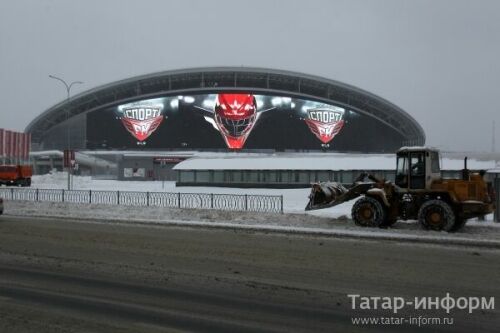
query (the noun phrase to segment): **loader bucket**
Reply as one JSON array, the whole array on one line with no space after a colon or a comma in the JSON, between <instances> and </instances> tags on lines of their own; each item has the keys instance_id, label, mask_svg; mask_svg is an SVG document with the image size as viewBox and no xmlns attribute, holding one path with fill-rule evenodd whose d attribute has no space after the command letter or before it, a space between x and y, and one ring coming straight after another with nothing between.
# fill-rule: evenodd
<instances>
[{"instance_id":1,"label":"loader bucket","mask_svg":"<svg viewBox=\"0 0 500 333\"><path fill-rule=\"evenodd\" d=\"M328 182L326 183L317 183L312 185L311 192L309 196L309 201L305 209L306 211L319 209L326 208L334 206L343 202L343 201L338 202L338 198L343 197L341 196L349 191L341 184L334 182Z\"/></svg>"},{"instance_id":2,"label":"loader bucket","mask_svg":"<svg viewBox=\"0 0 500 333\"><path fill-rule=\"evenodd\" d=\"M305 211L322 209L336 206L366 193L369 189L374 187L376 183L372 182L356 182L352 187L348 189L339 183L333 182L326 182L324 183L319 183L313 184L309 197L309 201L305 208Z\"/></svg>"}]
</instances>

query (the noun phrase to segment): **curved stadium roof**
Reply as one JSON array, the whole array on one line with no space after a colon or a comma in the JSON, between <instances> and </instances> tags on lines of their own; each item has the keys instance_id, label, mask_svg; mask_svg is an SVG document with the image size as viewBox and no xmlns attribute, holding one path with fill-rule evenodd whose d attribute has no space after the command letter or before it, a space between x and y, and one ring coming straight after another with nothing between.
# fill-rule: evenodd
<instances>
[{"instance_id":1,"label":"curved stadium roof","mask_svg":"<svg viewBox=\"0 0 500 333\"><path fill-rule=\"evenodd\" d=\"M336 81L320 77L295 72L270 69L238 67L207 67L167 71L138 76L97 87L79 94L48 109L38 116L24 130L31 133L33 142L40 142L43 138L44 133L70 117L115 105L137 100L168 95L178 95L227 91L250 91L255 93L274 94L320 101L341 106L379 120L401 134L405 139L407 145L423 145L425 141L425 134L422 128L414 118L397 106L382 98L359 88Z\"/></svg>"}]
</instances>

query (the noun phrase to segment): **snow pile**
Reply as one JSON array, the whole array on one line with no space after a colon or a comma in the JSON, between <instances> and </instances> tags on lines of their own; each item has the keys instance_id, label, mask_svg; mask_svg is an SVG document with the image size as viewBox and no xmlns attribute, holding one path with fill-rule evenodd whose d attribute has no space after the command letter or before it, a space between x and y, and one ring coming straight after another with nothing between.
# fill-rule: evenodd
<instances>
[{"instance_id":1,"label":"snow pile","mask_svg":"<svg viewBox=\"0 0 500 333\"><path fill-rule=\"evenodd\" d=\"M51 173L39 176L40 175L34 175L32 178L32 183L36 184L35 188L66 188L67 184L67 173L63 172L53 171ZM74 181L80 186L84 184L91 184L92 180L90 176L79 176L77 177L73 177Z\"/></svg>"}]
</instances>

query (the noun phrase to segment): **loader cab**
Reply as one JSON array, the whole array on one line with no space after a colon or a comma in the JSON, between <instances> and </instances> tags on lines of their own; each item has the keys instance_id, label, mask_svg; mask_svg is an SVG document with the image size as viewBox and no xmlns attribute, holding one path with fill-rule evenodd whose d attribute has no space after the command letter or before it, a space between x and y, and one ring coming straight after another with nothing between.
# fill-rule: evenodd
<instances>
[{"instance_id":1,"label":"loader cab","mask_svg":"<svg viewBox=\"0 0 500 333\"><path fill-rule=\"evenodd\" d=\"M407 148L401 148L397 153L397 160L395 184L402 188L414 190L423 189L430 189L431 183L435 180L440 179L439 152L435 149L419 147L409 147Z\"/></svg>"}]
</instances>

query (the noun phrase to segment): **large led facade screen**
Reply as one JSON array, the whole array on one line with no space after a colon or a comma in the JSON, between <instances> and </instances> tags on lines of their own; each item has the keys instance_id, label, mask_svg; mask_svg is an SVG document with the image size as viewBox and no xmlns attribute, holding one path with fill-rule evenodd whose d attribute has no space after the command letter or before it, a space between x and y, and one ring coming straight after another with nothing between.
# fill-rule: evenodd
<instances>
[{"instance_id":1,"label":"large led facade screen","mask_svg":"<svg viewBox=\"0 0 500 333\"><path fill-rule=\"evenodd\" d=\"M293 149L339 149L356 144L348 137L357 134L350 129L361 134L371 131L383 129L373 125L373 120L339 106L314 101L282 96L260 95L246 92L162 97L137 101L92 112L87 115L86 146L90 149L110 148L117 149L146 148L211 149L272 149L276 150Z\"/></svg>"}]
</instances>

